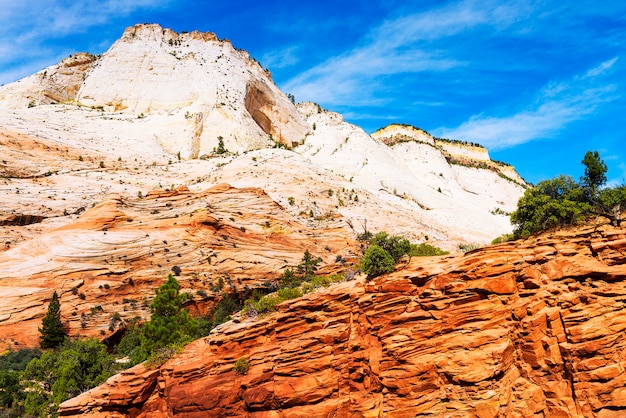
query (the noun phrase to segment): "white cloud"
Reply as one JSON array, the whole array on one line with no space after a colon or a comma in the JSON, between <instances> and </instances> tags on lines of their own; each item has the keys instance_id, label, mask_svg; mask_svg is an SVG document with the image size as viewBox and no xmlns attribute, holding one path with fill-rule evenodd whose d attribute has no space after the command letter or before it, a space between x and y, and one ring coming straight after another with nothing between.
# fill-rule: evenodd
<instances>
[{"instance_id":1,"label":"white cloud","mask_svg":"<svg viewBox=\"0 0 626 418\"><path fill-rule=\"evenodd\" d=\"M284 68L297 64L300 61L297 54L298 48L294 46L280 50L275 50L265 54L261 57L261 62L265 68L269 68L270 70Z\"/></svg>"},{"instance_id":2,"label":"white cloud","mask_svg":"<svg viewBox=\"0 0 626 418\"><path fill-rule=\"evenodd\" d=\"M284 90L294 93L298 99L320 101L327 105L360 105L377 101L373 97L381 84L378 78L400 74L430 72L442 72L467 65L464 61L451 57L449 52L429 45L430 41L457 35L469 29L482 25L488 25L497 29L505 28L521 16L520 7L504 6L474 1L464 1L450 4L446 6L385 21L368 33L362 40L362 44L338 56L331 57L324 62L294 77L283 84Z\"/></svg>"},{"instance_id":3,"label":"white cloud","mask_svg":"<svg viewBox=\"0 0 626 418\"><path fill-rule=\"evenodd\" d=\"M493 150L506 148L538 139L552 136L568 124L594 113L600 104L617 99L616 86L611 84L603 84L602 75L606 74L618 59L614 58L603 62L589 70L581 76L577 76L567 81L556 83L550 83L540 90L534 102L515 114L503 116L490 116L483 114L474 115L467 121L455 128L439 128L432 131L436 136L477 142Z\"/></svg>"},{"instance_id":4,"label":"white cloud","mask_svg":"<svg viewBox=\"0 0 626 418\"><path fill-rule=\"evenodd\" d=\"M0 48L2 59L0 66L0 82L4 83L12 81L17 77L29 74L42 68L38 63L45 62L43 66L50 65L60 58L59 48L51 46L55 40L68 36L86 33L92 28L112 23L142 9L167 7L171 0L135 0L131 2L123 0L89 0L69 2L64 0L16 1L12 0L0 0ZM20 72L23 68L27 73Z\"/></svg>"}]
</instances>

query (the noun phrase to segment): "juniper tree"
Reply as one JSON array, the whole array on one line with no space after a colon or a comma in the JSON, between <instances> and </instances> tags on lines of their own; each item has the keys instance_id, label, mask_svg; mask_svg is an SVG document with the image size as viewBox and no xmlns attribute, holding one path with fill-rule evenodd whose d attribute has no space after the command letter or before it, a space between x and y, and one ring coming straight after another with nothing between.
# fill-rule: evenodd
<instances>
[{"instance_id":1,"label":"juniper tree","mask_svg":"<svg viewBox=\"0 0 626 418\"><path fill-rule=\"evenodd\" d=\"M372 278L382 274L391 272L394 270L395 264L394 258L387 251L376 244L374 244L369 246L360 262L363 272L367 274L368 278Z\"/></svg>"}]
</instances>

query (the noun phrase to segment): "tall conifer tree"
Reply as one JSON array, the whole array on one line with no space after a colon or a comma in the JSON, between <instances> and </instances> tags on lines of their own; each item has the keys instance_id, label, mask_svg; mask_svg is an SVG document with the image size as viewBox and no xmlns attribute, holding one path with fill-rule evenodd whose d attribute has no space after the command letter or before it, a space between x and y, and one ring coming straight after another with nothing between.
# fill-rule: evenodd
<instances>
[{"instance_id":1,"label":"tall conifer tree","mask_svg":"<svg viewBox=\"0 0 626 418\"><path fill-rule=\"evenodd\" d=\"M42 327L38 329L41 334L40 339L40 344L41 348L56 348L64 341L65 335L62 322L61 321L60 302L56 291L54 291L51 302L50 302L47 313L42 321Z\"/></svg>"},{"instance_id":2,"label":"tall conifer tree","mask_svg":"<svg viewBox=\"0 0 626 418\"><path fill-rule=\"evenodd\" d=\"M142 327L141 344L132 359L135 363L143 361L156 351L169 345L191 341L196 334L198 326L197 322L183 306L187 299L187 295L179 292L180 285L173 275L169 274L166 282L156 291L156 295L150 307L151 313L151 319Z\"/></svg>"}]
</instances>

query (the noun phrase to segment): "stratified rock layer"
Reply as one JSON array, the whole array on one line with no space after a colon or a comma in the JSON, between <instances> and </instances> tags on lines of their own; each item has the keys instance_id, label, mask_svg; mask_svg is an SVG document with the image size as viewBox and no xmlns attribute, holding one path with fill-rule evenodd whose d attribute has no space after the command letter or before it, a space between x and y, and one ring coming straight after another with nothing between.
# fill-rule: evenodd
<instances>
[{"instance_id":1,"label":"stratified rock layer","mask_svg":"<svg viewBox=\"0 0 626 418\"><path fill-rule=\"evenodd\" d=\"M202 192L195 193L182 186L177 189L153 191L141 198L128 198L112 195L98 205L88 209L74 221L24 242L0 253L0 347L38 346L40 325L53 292L57 291L60 297L62 319L69 335L108 338L124 329L126 321L150 318L149 306L156 288L163 284L168 274L174 271L183 289L190 296L189 307L194 314L205 313L220 299L223 292L239 294L243 297L254 290L276 281L285 267L298 265L306 249L324 261L323 265L332 270L336 257L353 258L358 251L350 230L336 226L312 230L297 221L260 189L250 188L237 189L222 183ZM25 216L21 221L34 220Z\"/></svg>"},{"instance_id":2,"label":"stratified rock layer","mask_svg":"<svg viewBox=\"0 0 626 418\"><path fill-rule=\"evenodd\" d=\"M157 370L148 371L141 365L113 377L101 386L61 405L62 416L153 417L245 416L250 417L404 417L427 416L473 417L614 417L626 415L626 312L626 230L601 226L489 247L456 257L412 258L392 274L367 282L353 280L281 305L276 313L258 318L238 318L215 329L207 338L196 341ZM238 376L233 369L235 361L243 356L252 364L247 374Z\"/></svg>"}]
</instances>

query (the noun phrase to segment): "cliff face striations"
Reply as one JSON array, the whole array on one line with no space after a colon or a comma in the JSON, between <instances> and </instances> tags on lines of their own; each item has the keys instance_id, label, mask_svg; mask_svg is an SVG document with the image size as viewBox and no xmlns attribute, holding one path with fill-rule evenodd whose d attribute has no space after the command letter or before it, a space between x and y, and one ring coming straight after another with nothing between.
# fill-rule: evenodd
<instances>
[{"instance_id":1,"label":"cliff face striations","mask_svg":"<svg viewBox=\"0 0 626 418\"><path fill-rule=\"evenodd\" d=\"M182 186L177 189L154 191L141 198L126 198L116 195L87 210L72 222L47 232L0 253L0 349L38 345L38 330L54 290L60 295L62 320L70 337L89 336L104 339L124 331L126 322L135 319L144 320L150 317L149 306L156 288L163 283L169 272L174 271L184 291L190 295L189 307L194 314L205 313L221 298L223 292L245 295L277 279L284 267L297 265L307 249L332 269L336 256L351 258L359 251L349 229L340 226L311 229L295 220L261 190L252 188L238 189L222 183L204 191L195 193Z\"/></svg>"},{"instance_id":2,"label":"cliff face striations","mask_svg":"<svg viewBox=\"0 0 626 418\"><path fill-rule=\"evenodd\" d=\"M414 258L405 262L393 273L368 282L352 280L280 305L277 312L258 318L238 318L215 329L208 337L197 341L158 369L148 371L140 365L110 379L107 383L61 405L61 416L156 417L247 416L251 417L358 416L380 417L450 416L459 417L617 417L626 413L626 314L626 231L603 226L541 236L530 240L487 247L458 257ZM233 369L235 361L243 356L251 363L246 375L237 375Z\"/></svg>"}]
</instances>

